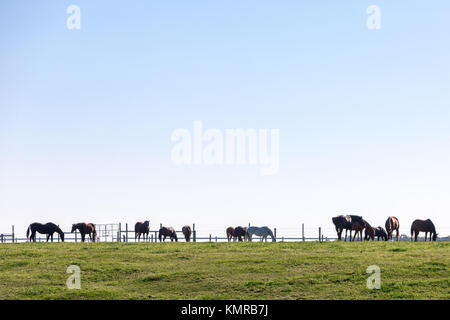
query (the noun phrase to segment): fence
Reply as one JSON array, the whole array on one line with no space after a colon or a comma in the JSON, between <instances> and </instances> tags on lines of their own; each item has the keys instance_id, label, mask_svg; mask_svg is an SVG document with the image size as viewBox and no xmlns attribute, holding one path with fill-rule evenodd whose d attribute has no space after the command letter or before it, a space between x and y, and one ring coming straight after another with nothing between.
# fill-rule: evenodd
<instances>
[{"instance_id":1,"label":"fence","mask_svg":"<svg viewBox=\"0 0 450 320\"><path fill-rule=\"evenodd\" d=\"M303 223L300 228L285 228L283 237L277 235L278 229L273 227L273 231L276 241L289 242L295 242L316 241L325 242L337 240L337 237L329 237L324 235L324 230L322 227L306 229ZM120 242L126 243L139 241L136 237L135 231L129 228L128 223L110 223L108 224L96 224L96 228L99 242ZM210 233L199 235L193 223L191 239L194 242L221 242L228 241L227 237L214 235ZM26 242L27 238L16 238L15 226L11 226L11 233L0 233L0 243L11 243ZM77 230L74 233L64 232L66 242L81 242L81 236ZM142 236L140 241L149 242L157 242L159 230L150 230L149 237L143 240ZM46 236L40 236L37 233L36 242L42 242L46 241ZM176 231L179 240L184 241L184 237L181 231ZM409 237L403 235L399 241L412 241ZM55 233L54 242L61 242L59 235ZM450 237L441 238L436 241L450 241ZM335 230L330 228L325 231L329 234ZM254 237L254 241L262 240L258 237ZM89 235L85 240L90 241ZM318 236L310 236L315 233ZM160 223L160 228L163 226ZM309 236L306 236L307 232Z\"/></svg>"}]
</instances>

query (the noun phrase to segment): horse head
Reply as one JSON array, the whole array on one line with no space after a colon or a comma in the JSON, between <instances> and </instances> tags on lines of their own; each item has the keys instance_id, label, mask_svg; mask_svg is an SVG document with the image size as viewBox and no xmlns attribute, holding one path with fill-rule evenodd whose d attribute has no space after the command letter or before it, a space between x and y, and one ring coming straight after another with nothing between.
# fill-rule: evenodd
<instances>
[{"instance_id":1,"label":"horse head","mask_svg":"<svg viewBox=\"0 0 450 320\"><path fill-rule=\"evenodd\" d=\"M77 224L73 224L72 226L71 233L75 232L76 231L78 227Z\"/></svg>"},{"instance_id":2,"label":"horse head","mask_svg":"<svg viewBox=\"0 0 450 320\"><path fill-rule=\"evenodd\" d=\"M435 240L436 242L438 234L436 233L435 232L432 238L434 242Z\"/></svg>"}]
</instances>

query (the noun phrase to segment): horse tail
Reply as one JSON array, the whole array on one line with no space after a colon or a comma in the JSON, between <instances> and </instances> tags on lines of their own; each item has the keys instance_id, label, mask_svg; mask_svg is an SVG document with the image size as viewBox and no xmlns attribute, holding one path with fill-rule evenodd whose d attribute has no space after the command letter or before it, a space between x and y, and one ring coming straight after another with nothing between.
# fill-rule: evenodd
<instances>
[{"instance_id":1,"label":"horse tail","mask_svg":"<svg viewBox=\"0 0 450 320\"><path fill-rule=\"evenodd\" d=\"M29 225L29 226L26 233L27 240L29 240L29 235L31 231L31 225Z\"/></svg>"}]
</instances>

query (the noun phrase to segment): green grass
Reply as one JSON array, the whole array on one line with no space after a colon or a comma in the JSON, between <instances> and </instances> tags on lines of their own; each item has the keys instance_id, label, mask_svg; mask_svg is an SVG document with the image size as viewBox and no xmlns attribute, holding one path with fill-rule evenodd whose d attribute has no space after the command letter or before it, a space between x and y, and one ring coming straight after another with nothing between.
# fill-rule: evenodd
<instances>
[{"instance_id":1,"label":"green grass","mask_svg":"<svg viewBox=\"0 0 450 320\"><path fill-rule=\"evenodd\" d=\"M0 244L0 299L450 299L449 282L450 243L369 242L359 243L252 243L127 243L64 243ZM68 290L66 286L67 275L66 270L69 265L78 265L81 269L81 290ZM381 269L381 290L369 290L366 286L367 275L366 270L369 265L378 265Z\"/></svg>"}]
</instances>

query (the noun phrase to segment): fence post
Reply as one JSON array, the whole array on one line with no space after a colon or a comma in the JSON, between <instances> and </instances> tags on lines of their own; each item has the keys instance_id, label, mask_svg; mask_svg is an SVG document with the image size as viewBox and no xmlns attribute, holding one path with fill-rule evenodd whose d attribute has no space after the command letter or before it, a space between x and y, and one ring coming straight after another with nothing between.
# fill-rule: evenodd
<instances>
[{"instance_id":1,"label":"fence post","mask_svg":"<svg viewBox=\"0 0 450 320\"><path fill-rule=\"evenodd\" d=\"M119 232L118 241L119 242L121 242L121 232L122 234L121 229L121 223L119 223L119 229L118 234Z\"/></svg>"},{"instance_id":2,"label":"fence post","mask_svg":"<svg viewBox=\"0 0 450 320\"><path fill-rule=\"evenodd\" d=\"M15 239L15 233L14 230L15 232L14 228L15 230L14 225L12 225L12 243L16 242L14 241Z\"/></svg>"},{"instance_id":3,"label":"fence post","mask_svg":"<svg viewBox=\"0 0 450 320\"><path fill-rule=\"evenodd\" d=\"M302 237L303 243L305 241L304 228L304 223L302 223Z\"/></svg>"},{"instance_id":4,"label":"fence post","mask_svg":"<svg viewBox=\"0 0 450 320\"><path fill-rule=\"evenodd\" d=\"M274 228L274 235L276 241L277 235L277 228ZM266 239L267 241L267 238Z\"/></svg>"},{"instance_id":5,"label":"fence post","mask_svg":"<svg viewBox=\"0 0 450 320\"><path fill-rule=\"evenodd\" d=\"M209 238L209 242L212 242L212 237L210 233Z\"/></svg>"},{"instance_id":6,"label":"fence post","mask_svg":"<svg viewBox=\"0 0 450 320\"><path fill-rule=\"evenodd\" d=\"M193 225L193 242L196 242L196 236L195 223Z\"/></svg>"},{"instance_id":7,"label":"fence post","mask_svg":"<svg viewBox=\"0 0 450 320\"><path fill-rule=\"evenodd\" d=\"M319 242L321 242L321 227L319 227Z\"/></svg>"}]
</instances>

